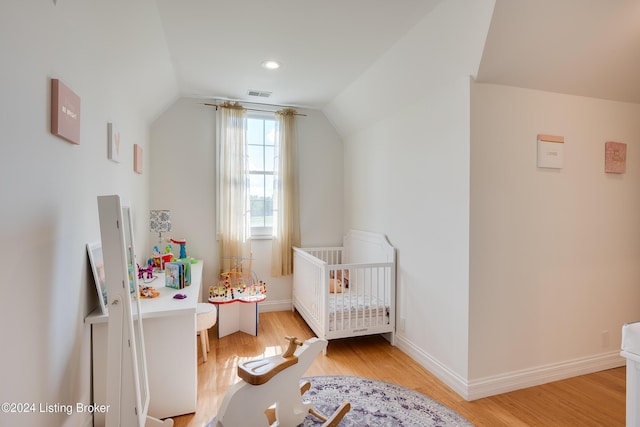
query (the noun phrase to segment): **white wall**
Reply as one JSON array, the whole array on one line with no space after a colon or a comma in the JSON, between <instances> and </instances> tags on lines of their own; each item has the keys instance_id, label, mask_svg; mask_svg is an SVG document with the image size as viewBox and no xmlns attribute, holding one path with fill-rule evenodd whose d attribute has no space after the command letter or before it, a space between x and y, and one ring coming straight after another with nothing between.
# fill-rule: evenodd
<instances>
[{"instance_id":1,"label":"white wall","mask_svg":"<svg viewBox=\"0 0 640 427\"><path fill-rule=\"evenodd\" d=\"M203 259L205 263L203 277L203 298L209 286L217 281L219 270L218 242L215 238L215 109L204 105L203 99L181 98L163 113L152 126L151 163L152 178L150 204L152 208L171 209L174 227L171 235L187 238L187 255ZM310 110L299 110L308 116L298 116L299 167L300 171L300 206L302 244L312 246L340 244L342 239L343 191L343 149L341 141L335 131L321 112ZM270 240L254 240L252 246L255 261L253 266L261 280L265 280L268 286L268 300L260 306L264 310L290 309L291 293L291 277L270 278Z\"/></svg>"},{"instance_id":2,"label":"white wall","mask_svg":"<svg viewBox=\"0 0 640 427\"><path fill-rule=\"evenodd\" d=\"M640 105L622 103L486 84L473 84L471 95L472 138L471 147L471 227L470 357L469 375L473 392L478 396L534 384L536 378L546 381L623 364L619 355L622 323L640 319L640 156ZM536 134L560 135L565 137L565 163L563 169L536 168ZM604 173L604 141L619 141L627 144L627 167L624 175Z\"/></svg>"},{"instance_id":3,"label":"white wall","mask_svg":"<svg viewBox=\"0 0 640 427\"><path fill-rule=\"evenodd\" d=\"M345 187L346 203L345 228L355 228L385 233L398 251L398 324L399 346L462 394L468 373L469 223L469 163L470 119L469 76L476 72L494 5L493 1L476 2L445 0L324 110L345 138Z\"/></svg>"},{"instance_id":4,"label":"white wall","mask_svg":"<svg viewBox=\"0 0 640 427\"><path fill-rule=\"evenodd\" d=\"M398 249L398 345L468 400L623 364L618 354L621 324L640 318L640 268L640 195L633 154L638 140L640 106L508 88L473 85L472 93L468 76L475 75L495 2L446 0L324 109L345 140L345 227L384 232ZM566 136L567 163L563 171L537 170L535 137L539 132ZM603 174L604 141L627 141L629 158L625 175Z\"/></svg>"},{"instance_id":5,"label":"white wall","mask_svg":"<svg viewBox=\"0 0 640 427\"><path fill-rule=\"evenodd\" d=\"M5 266L0 283L2 290L0 309L2 349L0 353L0 402L33 402L36 406L36 414L0 414L0 425L22 426L85 425L90 419L89 414L39 413L39 404L73 404L90 401L90 329L83 324L85 316L97 306L97 296L88 265L85 244L100 240L96 195L118 193L131 200L135 213L146 211L149 174L137 175L132 172L133 142L145 147L145 168L148 151L148 122L156 113L157 106L168 102L177 92L154 1L118 1L104 2L72 0L33 2L6 0L0 3L0 53L2 57L0 111L1 146L3 151L0 161L0 238L0 258ZM59 78L81 97L81 144L75 146L49 133L50 78ZM119 125L123 136L123 159L120 165L107 160L106 131L109 120ZM140 234L145 218L136 214L136 239L145 245L146 234Z\"/></svg>"},{"instance_id":6,"label":"white wall","mask_svg":"<svg viewBox=\"0 0 640 427\"><path fill-rule=\"evenodd\" d=\"M215 157L215 110L203 105L203 101L181 98L168 107L154 122L151 127L150 166L151 181L150 188L150 209L170 209L172 217L172 231L162 237L186 238L186 255L204 260L203 277L203 289L217 277L217 272L211 260L217 258L217 245L215 239L215 204L214 171L212 167ZM150 257L152 248L157 242L157 233L149 232L150 243L145 252Z\"/></svg>"}]
</instances>

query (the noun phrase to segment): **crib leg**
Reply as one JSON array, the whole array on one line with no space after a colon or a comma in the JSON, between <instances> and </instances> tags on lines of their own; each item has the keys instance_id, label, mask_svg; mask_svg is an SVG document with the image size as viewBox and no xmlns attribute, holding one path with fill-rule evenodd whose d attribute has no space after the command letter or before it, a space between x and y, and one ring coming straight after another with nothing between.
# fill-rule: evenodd
<instances>
[{"instance_id":1,"label":"crib leg","mask_svg":"<svg viewBox=\"0 0 640 427\"><path fill-rule=\"evenodd\" d=\"M395 340L395 332L393 331L391 332L390 332L382 334L383 338L384 338L393 346L395 346L396 345Z\"/></svg>"}]
</instances>

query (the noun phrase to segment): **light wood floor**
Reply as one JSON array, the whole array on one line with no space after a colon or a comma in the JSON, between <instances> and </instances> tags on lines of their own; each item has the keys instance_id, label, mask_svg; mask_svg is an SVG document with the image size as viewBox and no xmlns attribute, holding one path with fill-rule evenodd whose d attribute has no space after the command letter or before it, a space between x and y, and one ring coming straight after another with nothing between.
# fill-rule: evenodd
<instances>
[{"instance_id":1,"label":"light wood floor","mask_svg":"<svg viewBox=\"0 0 640 427\"><path fill-rule=\"evenodd\" d=\"M380 336L373 336L330 341L327 356L318 355L306 376L338 374L369 377L402 385L422 393L455 410L477 426L581 426L625 426L625 367L618 368L469 402L465 401L435 377L397 348L392 346ZM261 313L258 338L240 332L218 339L215 327L210 330L211 349L207 362L203 364L200 349L198 363L198 400L196 413L173 418L176 427L201 427L213 418L228 387L238 381L236 370L238 362L282 353L287 345L284 336L293 335L306 340L314 335L297 313L287 311Z\"/></svg>"}]
</instances>

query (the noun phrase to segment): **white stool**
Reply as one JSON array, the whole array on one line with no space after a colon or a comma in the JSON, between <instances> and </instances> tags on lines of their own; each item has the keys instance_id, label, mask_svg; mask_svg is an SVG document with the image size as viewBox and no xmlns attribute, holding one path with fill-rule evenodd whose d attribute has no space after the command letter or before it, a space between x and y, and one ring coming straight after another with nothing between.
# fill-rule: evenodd
<instances>
[{"instance_id":1,"label":"white stool","mask_svg":"<svg viewBox=\"0 0 640 427\"><path fill-rule=\"evenodd\" d=\"M204 362L207 362L207 354L210 350L208 333L208 329L215 325L217 318L217 311L215 305L208 303L199 303L197 306L196 327L196 331L200 334L201 348Z\"/></svg>"}]
</instances>

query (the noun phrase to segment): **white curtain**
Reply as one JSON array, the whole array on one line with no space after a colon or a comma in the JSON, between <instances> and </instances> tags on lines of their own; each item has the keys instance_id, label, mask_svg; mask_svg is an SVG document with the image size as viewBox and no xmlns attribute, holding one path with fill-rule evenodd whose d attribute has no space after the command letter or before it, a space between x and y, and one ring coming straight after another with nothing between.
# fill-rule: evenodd
<instances>
[{"instance_id":1,"label":"white curtain","mask_svg":"<svg viewBox=\"0 0 640 427\"><path fill-rule=\"evenodd\" d=\"M225 102L219 111L218 119L220 124L219 129L220 165L219 202L220 221L219 225L220 251L221 260L220 265L222 271L229 271L234 266L249 262L251 256L250 225L250 211L248 177L247 169L246 110L237 103Z\"/></svg>"},{"instance_id":2,"label":"white curtain","mask_svg":"<svg viewBox=\"0 0 640 427\"><path fill-rule=\"evenodd\" d=\"M293 251L292 246L300 246L300 237L298 192L297 159L295 110L287 109L276 112L276 132L277 148L276 167L274 183L274 217L272 243L272 276L276 277L293 274Z\"/></svg>"}]
</instances>

